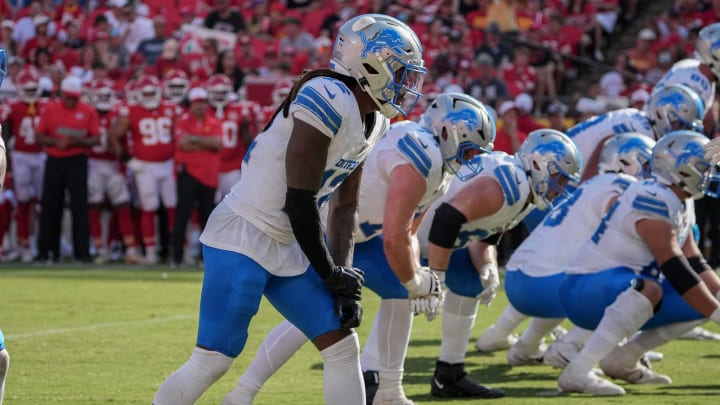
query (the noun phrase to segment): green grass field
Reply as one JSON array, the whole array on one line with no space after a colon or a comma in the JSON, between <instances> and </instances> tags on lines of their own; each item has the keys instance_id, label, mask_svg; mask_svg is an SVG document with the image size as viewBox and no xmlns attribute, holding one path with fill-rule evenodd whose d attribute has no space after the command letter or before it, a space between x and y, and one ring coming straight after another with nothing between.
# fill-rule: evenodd
<instances>
[{"instance_id":1,"label":"green grass field","mask_svg":"<svg viewBox=\"0 0 720 405\"><path fill-rule=\"evenodd\" d=\"M158 384L187 359L194 344L202 273L198 271L175 271L158 268L146 270L75 268L0 268L0 321L11 356L11 368L7 383L5 403L9 405L71 404L150 404ZM495 402L518 404L592 403L695 404L718 404L720 395L720 343L678 341L661 348L666 358L654 365L656 369L671 376L675 383L664 387L625 386L629 394L621 398L595 398L579 395L558 395L555 385L558 371L545 366L512 368L506 363L504 351L486 356L471 350L466 361L472 376L492 386L505 389L508 397ZM268 382L257 398L256 404L322 404L322 374L321 357L309 343L276 375ZM406 366L405 389L409 397L424 404L448 403L429 396L429 381L439 349L440 319L430 323L418 316L415 323ZM263 337L282 318L265 301L251 326L246 352L238 358L229 372L202 397L198 404L218 404L240 376ZM489 308L481 308L475 328L474 338L498 316L506 302L503 295ZM366 321L358 330L363 342L378 304L377 298L368 291L364 300ZM449 401L456 404L474 401ZM708 329L720 330L713 324Z\"/></svg>"}]
</instances>

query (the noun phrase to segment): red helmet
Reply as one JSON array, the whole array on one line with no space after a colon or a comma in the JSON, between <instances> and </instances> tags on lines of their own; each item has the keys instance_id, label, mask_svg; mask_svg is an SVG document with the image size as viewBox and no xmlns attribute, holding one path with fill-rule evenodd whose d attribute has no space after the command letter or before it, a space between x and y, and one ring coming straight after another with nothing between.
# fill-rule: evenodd
<instances>
[{"instance_id":1,"label":"red helmet","mask_svg":"<svg viewBox=\"0 0 720 405\"><path fill-rule=\"evenodd\" d=\"M90 83L89 92L89 99L92 105L99 111L110 111L115 103L114 84L110 79L95 79Z\"/></svg>"},{"instance_id":2,"label":"red helmet","mask_svg":"<svg viewBox=\"0 0 720 405\"><path fill-rule=\"evenodd\" d=\"M272 100L274 105L279 106L290 93L294 84L292 81L287 80L283 80L276 83L273 88L272 93Z\"/></svg>"},{"instance_id":3,"label":"red helmet","mask_svg":"<svg viewBox=\"0 0 720 405\"><path fill-rule=\"evenodd\" d=\"M156 109L160 104L162 100L162 96L160 88L160 83L157 77L147 74L139 76L134 86L134 91L137 102L146 109Z\"/></svg>"},{"instance_id":4,"label":"red helmet","mask_svg":"<svg viewBox=\"0 0 720 405\"><path fill-rule=\"evenodd\" d=\"M218 73L211 76L208 79L205 86L208 93L208 100L211 105L216 108L221 108L230 101L230 95L233 90L233 83L227 75Z\"/></svg>"},{"instance_id":5,"label":"red helmet","mask_svg":"<svg viewBox=\"0 0 720 405\"><path fill-rule=\"evenodd\" d=\"M184 71L173 68L166 71L163 78L163 87L164 97L172 102L179 103L183 101L187 95L190 86L190 82L187 75Z\"/></svg>"},{"instance_id":6,"label":"red helmet","mask_svg":"<svg viewBox=\"0 0 720 405\"><path fill-rule=\"evenodd\" d=\"M39 85L39 75L36 69L32 68L25 68L17 75L17 85L19 96L24 102L29 103L36 101L39 97L41 93Z\"/></svg>"}]
</instances>

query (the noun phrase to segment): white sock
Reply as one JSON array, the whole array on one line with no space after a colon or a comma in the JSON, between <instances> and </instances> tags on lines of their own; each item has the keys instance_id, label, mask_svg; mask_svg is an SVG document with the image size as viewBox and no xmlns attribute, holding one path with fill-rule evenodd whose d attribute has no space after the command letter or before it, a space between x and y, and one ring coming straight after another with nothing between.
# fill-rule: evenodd
<instances>
[{"instance_id":1,"label":"white sock","mask_svg":"<svg viewBox=\"0 0 720 405\"><path fill-rule=\"evenodd\" d=\"M379 313L377 313L375 317L369 334L367 338L360 357L361 366L363 371L380 371L379 349L378 346Z\"/></svg>"},{"instance_id":2,"label":"white sock","mask_svg":"<svg viewBox=\"0 0 720 405\"><path fill-rule=\"evenodd\" d=\"M706 319L669 324L649 330L643 332L637 335L625 344L615 349L621 353L621 358L626 358L629 364L634 364L641 358L643 354L679 337L685 333L706 322Z\"/></svg>"},{"instance_id":3,"label":"white sock","mask_svg":"<svg viewBox=\"0 0 720 405\"><path fill-rule=\"evenodd\" d=\"M307 337L289 321L285 320L271 331L264 339L253 360L239 380L234 389L223 400L222 405L244 405L251 404L255 396L265 382L296 352L308 341Z\"/></svg>"},{"instance_id":4,"label":"white sock","mask_svg":"<svg viewBox=\"0 0 720 405\"><path fill-rule=\"evenodd\" d=\"M653 306L648 298L633 288L629 288L620 294L612 304L606 308L602 319L583 349L578 355L568 366L575 372L583 374L589 373L598 361L608 355L617 345L623 339L632 334L651 318L653 314Z\"/></svg>"},{"instance_id":5,"label":"white sock","mask_svg":"<svg viewBox=\"0 0 720 405\"><path fill-rule=\"evenodd\" d=\"M2 349L4 350L0 350L0 405L2 405L4 396L5 383L7 372L9 368L10 358L8 353L6 349Z\"/></svg>"},{"instance_id":6,"label":"white sock","mask_svg":"<svg viewBox=\"0 0 720 405\"><path fill-rule=\"evenodd\" d=\"M406 398L402 387L402 381L404 369L404 363L410 336L413 318L410 308L410 303L408 299L383 299L376 317L377 331L378 338L377 343L380 364L379 373L379 383L377 396L387 398Z\"/></svg>"},{"instance_id":7,"label":"white sock","mask_svg":"<svg viewBox=\"0 0 720 405\"><path fill-rule=\"evenodd\" d=\"M366 401L363 379L359 361L359 342L357 334L354 332L336 343L326 348L320 352L324 360L324 396L326 404L331 405L365 405Z\"/></svg>"},{"instance_id":8,"label":"white sock","mask_svg":"<svg viewBox=\"0 0 720 405\"><path fill-rule=\"evenodd\" d=\"M519 325L523 321L529 317L520 312L511 305L513 304L508 304L505 308L500 318L496 321L494 325L494 329L500 334L504 336L509 336Z\"/></svg>"},{"instance_id":9,"label":"white sock","mask_svg":"<svg viewBox=\"0 0 720 405\"><path fill-rule=\"evenodd\" d=\"M444 303L442 317L442 335L441 348L439 360L452 364L463 363L465 358L467 347L475 320L478 307L478 302L476 298L464 297L456 294L451 291L447 291Z\"/></svg>"},{"instance_id":10,"label":"white sock","mask_svg":"<svg viewBox=\"0 0 720 405\"><path fill-rule=\"evenodd\" d=\"M543 340L545 335L549 333L554 328L560 324L563 320L563 318L539 318L533 317L528 326L522 335L521 340L524 345L540 346Z\"/></svg>"},{"instance_id":11,"label":"white sock","mask_svg":"<svg viewBox=\"0 0 720 405\"><path fill-rule=\"evenodd\" d=\"M195 347L189 360L161 384L153 400L153 405L193 405L207 389L225 373L234 359L220 353Z\"/></svg>"},{"instance_id":12,"label":"white sock","mask_svg":"<svg viewBox=\"0 0 720 405\"><path fill-rule=\"evenodd\" d=\"M574 326L560 339L564 342L570 343L574 343L578 348L582 348L590 337L591 337L594 331L586 329L576 326Z\"/></svg>"}]
</instances>

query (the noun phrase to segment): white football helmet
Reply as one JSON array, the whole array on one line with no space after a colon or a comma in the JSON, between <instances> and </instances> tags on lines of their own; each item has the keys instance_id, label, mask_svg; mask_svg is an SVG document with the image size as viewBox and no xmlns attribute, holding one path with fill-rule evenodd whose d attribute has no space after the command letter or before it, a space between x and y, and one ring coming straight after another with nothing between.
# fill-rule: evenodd
<instances>
[{"instance_id":1,"label":"white football helmet","mask_svg":"<svg viewBox=\"0 0 720 405\"><path fill-rule=\"evenodd\" d=\"M230 102L230 96L233 91L233 87L232 82L227 75L220 73L216 73L209 77L205 86L208 93L208 103L215 108L221 109Z\"/></svg>"},{"instance_id":2,"label":"white football helmet","mask_svg":"<svg viewBox=\"0 0 720 405\"><path fill-rule=\"evenodd\" d=\"M570 182L578 182L581 164L580 153L571 139L561 132L550 129L540 129L531 132L521 146L516 155L528 175L533 195L533 203L541 210L551 207L552 200L565 192L566 185Z\"/></svg>"},{"instance_id":3,"label":"white football helmet","mask_svg":"<svg viewBox=\"0 0 720 405\"><path fill-rule=\"evenodd\" d=\"M496 133L495 123L486 110L482 103L470 96L460 93L440 93L428 107L420 119L419 124L431 132L438 141L445 169L464 181L478 174L482 169L480 159L472 159L476 154L492 152ZM460 170L464 165L470 170Z\"/></svg>"},{"instance_id":4,"label":"white football helmet","mask_svg":"<svg viewBox=\"0 0 720 405\"><path fill-rule=\"evenodd\" d=\"M604 173L608 172L623 173L641 179L649 177L650 173L650 165L652 154L652 150L655 145L655 141L641 133L628 132L614 135L605 142L600 157L598 167L598 173Z\"/></svg>"},{"instance_id":5,"label":"white football helmet","mask_svg":"<svg viewBox=\"0 0 720 405\"><path fill-rule=\"evenodd\" d=\"M423 77L427 71L424 65L421 44L416 34L404 23L392 17L379 14L366 14L350 19L339 28L330 63L330 69L338 73L355 78L363 90L372 97L382 114L389 118L393 118L399 114L408 115L421 96Z\"/></svg>"},{"instance_id":6,"label":"white football helmet","mask_svg":"<svg viewBox=\"0 0 720 405\"><path fill-rule=\"evenodd\" d=\"M708 189L711 179L712 163L704 158L704 145L710 141L703 134L692 131L683 130L670 133L657 142L652 154L652 174L660 182L667 185L674 185L679 187L694 199L698 199L707 194L713 194Z\"/></svg>"},{"instance_id":7,"label":"white football helmet","mask_svg":"<svg viewBox=\"0 0 720 405\"><path fill-rule=\"evenodd\" d=\"M163 89L164 97L168 100L175 103L181 103L186 97L189 91L190 83L187 73L181 70L172 68L165 73L163 79Z\"/></svg>"},{"instance_id":8,"label":"white football helmet","mask_svg":"<svg viewBox=\"0 0 720 405\"><path fill-rule=\"evenodd\" d=\"M96 110L106 112L111 110L115 103L115 98L112 81L105 79L95 79L90 83L89 92L89 97L90 103L94 106Z\"/></svg>"},{"instance_id":9,"label":"white football helmet","mask_svg":"<svg viewBox=\"0 0 720 405\"><path fill-rule=\"evenodd\" d=\"M720 22L716 22L705 27L699 32L695 48L695 57L702 62L710 66L714 74L718 78L720 78Z\"/></svg>"},{"instance_id":10,"label":"white football helmet","mask_svg":"<svg viewBox=\"0 0 720 405\"><path fill-rule=\"evenodd\" d=\"M143 107L147 109L154 109L158 108L162 100L162 95L159 81L156 76L145 74L138 78L134 86L138 103Z\"/></svg>"},{"instance_id":11,"label":"white football helmet","mask_svg":"<svg viewBox=\"0 0 720 405\"><path fill-rule=\"evenodd\" d=\"M704 104L698 95L693 90L686 86L678 84L671 84L660 88L653 91L645 107L648 118L652 126L657 140L671 131L684 130L702 131L702 121L705 113Z\"/></svg>"},{"instance_id":12,"label":"white football helmet","mask_svg":"<svg viewBox=\"0 0 720 405\"><path fill-rule=\"evenodd\" d=\"M28 104L37 101L40 96L41 92L39 84L39 75L34 67L24 69L18 74L16 79L19 98Z\"/></svg>"}]
</instances>

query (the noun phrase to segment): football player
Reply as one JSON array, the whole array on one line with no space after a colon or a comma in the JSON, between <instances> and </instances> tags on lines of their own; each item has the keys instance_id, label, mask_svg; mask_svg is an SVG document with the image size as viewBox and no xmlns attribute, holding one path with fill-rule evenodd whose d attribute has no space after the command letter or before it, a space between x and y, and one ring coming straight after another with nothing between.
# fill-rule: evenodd
<instances>
[{"instance_id":1,"label":"football player","mask_svg":"<svg viewBox=\"0 0 720 405\"><path fill-rule=\"evenodd\" d=\"M365 405L365 396L359 360L359 342L353 328L359 325L362 313L359 300L363 281L362 271L351 266L356 221L358 194L363 162L386 130L390 118L409 112L419 99L425 69L419 39L408 26L393 18L378 13L353 17L339 28L329 69L309 71L299 79L265 131L257 137L245 155L242 177L213 212L201 237L205 267L196 347L188 361L161 385L154 399L154 405L181 405L194 403L206 389L225 373L246 344L249 323L257 311L263 295L313 342L323 357L325 403ZM326 230L318 210L329 203Z\"/></svg>"},{"instance_id":2,"label":"football player","mask_svg":"<svg viewBox=\"0 0 720 405\"><path fill-rule=\"evenodd\" d=\"M694 223L694 200L706 195L711 165L703 156L703 147L708 141L704 135L690 131L676 131L659 140L652 152L652 179L633 183L612 205L590 238L585 241L574 258L563 267L566 276L560 288L560 302L565 313L574 324L594 331L580 353L572 359L559 377L558 384L561 391L589 393L596 395L622 395L626 392L622 387L596 376L591 370L599 360L607 376L630 381L644 372L638 361L644 352L686 332L696 325L688 322L707 318L720 324L720 280L704 259L695 242L691 229ZM636 337L636 341L615 349L619 342L642 328L644 332ZM652 380L656 383L670 383L670 377L656 374Z\"/></svg>"},{"instance_id":3,"label":"football player","mask_svg":"<svg viewBox=\"0 0 720 405\"><path fill-rule=\"evenodd\" d=\"M465 164L472 165L461 173L466 178L476 175L482 168L471 160L474 155L492 150L495 134L495 123L478 100L459 93L444 93L427 109L420 122L401 121L392 125L365 162L360 190L359 216L353 265L365 269L365 285L383 298L371 333L377 337L378 348L364 348L360 363L365 371L367 403L413 404L406 397L402 388L403 367L412 324L413 304L421 303L416 297L434 296L439 304L440 282L425 268L420 267L415 233L426 208L445 192L453 175L461 176L460 170ZM228 398L229 403L250 403L262 385L307 339L301 331L285 321L267 336L253 362Z\"/></svg>"},{"instance_id":4,"label":"football player","mask_svg":"<svg viewBox=\"0 0 720 405\"><path fill-rule=\"evenodd\" d=\"M173 158L174 149L173 135L173 123L180 112L177 105L162 100L159 80L153 75L144 75L138 78L132 89L132 97L136 103L129 103L119 108L118 115L109 133L109 145L112 151L123 160L127 161L127 167L131 170L138 191L141 209L141 232L146 253L145 264L158 264L158 253L156 249L156 240L155 217L161 199L166 210L170 229L173 227L174 213L177 200ZM129 156L123 153L121 139L129 130L132 138L132 152Z\"/></svg>"},{"instance_id":5,"label":"football player","mask_svg":"<svg viewBox=\"0 0 720 405\"><path fill-rule=\"evenodd\" d=\"M40 116L48 101L40 98L39 76L36 70L30 67L19 73L17 79L19 99L9 102L4 108L0 108L1 114L0 121L4 122L9 128L11 136L15 138L12 151L13 159L13 179L16 198L18 203L16 212L17 234L22 263L29 263L33 261L33 255L30 248L30 234L33 206L41 199L44 170L46 155L36 137L35 132Z\"/></svg>"},{"instance_id":6,"label":"football player","mask_svg":"<svg viewBox=\"0 0 720 405\"><path fill-rule=\"evenodd\" d=\"M555 198L563 194L568 183L578 179L581 165L580 155L574 143L559 131L543 129L531 132L516 154L512 156L499 152L481 156L483 170L468 182L453 181L448 192L431 206L419 229L419 238L422 252L430 267L448 287L443 306L441 348L434 375L431 381L431 395L443 397L474 397L495 398L504 396L503 391L482 386L468 376L464 366L465 354L479 304L490 305L499 287L496 245L501 235L515 226L534 208L547 209Z\"/></svg>"},{"instance_id":7,"label":"football player","mask_svg":"<svg viewBox=\"0 0 720 405\"><path fill-rule=\"evenodd\" d=\"M163 89L163 96L166 100L179 106L184 104L188 95L190 84L187 74L183 70L172 68L166 71L163 75L162 81Z\"/></svg>"},{"instance_id":8,"label":"football player","mask_svg":"<svg viewBox=\"0 0 720 405\"><path fill-rule=\"evenodd\" d=\"M110 201L117 219L118 227L126 249L125 261L130 264L137 264L141 262L141 258L135 238L129 203L130 195L126 177L121 171L116 154L109 151L108 146L108 132L115 117L117 104L114 96L113 83L105 79L92 80L89 89L89 100L98 113L100 128L100 144L88 150L88 190L89 218L91 234L96 250L95 264L107 263L109 252L103 241L101 222L101 208L106 196Z\"/></svg>"},{"instance_id":9,"label":"football player","mask_svg":"<svg viewBox=\"0 0 720 405\"><path fill-rule=\"evenodd\" d=\"M613 136L605 142L599 162L598 175L582 183L569 198L554 206L541 225L534 230L512 254L506 266L505 290L510 302L499 319L477 339L476 346L479 350L486 352L507 348L514 343L506 355L511 365L529 365L542 363L544 348L541 344L544 336L565 318L558 296L559 287L565 275L561 272L562 266L571 259L582 243L592 235L609 207L630 184L649 175L651 153L655 142L644 134L626 133ZM535 317L517 343L512 342L511 332L528 316ZM571 336L562 338L569 343ZM571 331L575 336L580 331Z\"/></svg>"}]
</instances>

